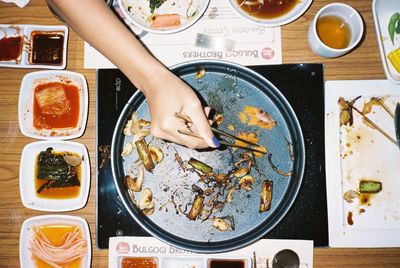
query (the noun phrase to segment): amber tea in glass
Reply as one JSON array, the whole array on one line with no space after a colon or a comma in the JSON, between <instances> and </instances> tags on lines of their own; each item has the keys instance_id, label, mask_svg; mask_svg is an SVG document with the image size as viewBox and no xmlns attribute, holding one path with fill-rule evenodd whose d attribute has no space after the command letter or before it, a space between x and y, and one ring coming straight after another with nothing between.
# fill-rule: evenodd
<instances>
[{"instance_id":1,"label":"amber tea in glass","mask_svg":"<svg viewBox=\"0 0 400 268\"><path fill-rule=\"evenodd\" d=\"M326 45L332 48L338 49L342 49L347 47L350 43L351 37L351 31L349 25L341 17L330 15L326 15L328 16L323 16L318 19L316 25L318 35L322 42Z\"/></svg>"}]
</instances>

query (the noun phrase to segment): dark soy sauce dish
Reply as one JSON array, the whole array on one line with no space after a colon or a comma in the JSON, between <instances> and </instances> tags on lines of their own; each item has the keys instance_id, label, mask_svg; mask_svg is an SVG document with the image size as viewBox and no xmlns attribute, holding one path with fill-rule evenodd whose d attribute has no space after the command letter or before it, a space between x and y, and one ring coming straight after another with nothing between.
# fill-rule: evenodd
<instances>
[{"instance_id":1,"label":"dark soy sauce dish","mask_svg":"<svg viewBox=\"0 0 400 268\"><path fill-rule=\"evenodd\" d=\"M235 260L217 259L212 259L208 261L208 268L245 268L246 266L246 261L244 260Z\"/></svg>"},{"instance_id":2,"label":"dark soy sauce dish","mask_svg":"<svg viewBox=\"0 0 400 268\"><path fill-rule=\"evenodd\" d=\"M63 64L63 45L65 36L64 32L60 31L34 31L31 35L31 50L32 48L31 57L31 63L34 64L59 65Z\"/></svg>"}]
</instances>

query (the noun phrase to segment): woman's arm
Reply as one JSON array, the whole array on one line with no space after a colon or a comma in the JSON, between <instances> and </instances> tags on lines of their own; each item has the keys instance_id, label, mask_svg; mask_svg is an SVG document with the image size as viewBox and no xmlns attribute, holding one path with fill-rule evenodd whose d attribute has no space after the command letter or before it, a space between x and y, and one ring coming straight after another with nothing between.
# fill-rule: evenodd
<instances>
[{"instance_id":1,"label":"woman's arm","mask_svg":"<svg viewBox=\"0 0 400 268\"><path fill-rule=\"evenodd\" d=\"M172 73L149 53L129 30L123 25L106 4L104 0L47 0L48 4L54 9L73 30L116 65L130 80L135 86L145 94L149 104L152 124L151 128L152 134L160 138L165 139L193 148L218 147L219 143L212 134L205 112L199 100L190 87ZM188 115L193 120L193 129L202 136L203 140L179 134L176 130L187 127L183 121L175 117L176 111Z\"/></svg>"}]
</instances>

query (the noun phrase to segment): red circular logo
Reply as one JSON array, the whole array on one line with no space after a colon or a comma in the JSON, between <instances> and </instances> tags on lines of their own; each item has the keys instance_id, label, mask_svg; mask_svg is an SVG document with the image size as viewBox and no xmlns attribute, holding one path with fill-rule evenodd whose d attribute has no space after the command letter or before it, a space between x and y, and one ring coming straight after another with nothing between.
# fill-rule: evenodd
<instances>
[{"instance_id":1,"label":"red circular logo","mask_svg":"<svg viewBox=\"0 0 400 268\"><path fill-rule=\"evenodd\" d=\"M130 249L130 247L128 243L126 242L121 242L119 243L118 243L116 247L116 251L120 254L125 254L129 253Z\"/></svg>"},{"instance_id":2,"label":"red circular logo","mask_svg":"<svg viewBox=\"0 0 400 268\"><path fill-rule=\"evenodd\" d=\"M272 59L274 57L275 53L273 49L268 47L266 47L262 49L261 54L262 58L268 60Z\"/></svg>"}]
</instances>

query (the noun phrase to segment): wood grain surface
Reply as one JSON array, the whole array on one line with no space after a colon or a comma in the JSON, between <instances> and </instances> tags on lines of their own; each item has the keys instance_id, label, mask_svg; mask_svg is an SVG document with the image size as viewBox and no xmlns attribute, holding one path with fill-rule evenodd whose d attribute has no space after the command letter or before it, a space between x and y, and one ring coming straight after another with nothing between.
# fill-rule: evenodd
<instances>
[{"instance_id":1,"label":"wood grain surface","mask_svg":"<svg viewBox=\"0 0 400 268\"><path fill-rule=\"evenodd\" d=\"M33 216L42 215L47 213L25 208L22 204L19 193L19 168L21 153L24 146L34 140L23 136L19 131L18 122L17 107L20 83L25 74L33 69L22 69L0 68L0 242L0 267L19 267L19 235L21 226L24 220ZM310 50L307 41L307 28L312 18L321 7L333 1L327 0L314 0L313 4L305 14L293 23L282 27L282 39L283 63L325 63L325 80L366 79L385 79L384 73L379 53L372 12L372 0L354 0L340 1L351 5L359 11L363 18L365 25L365 35L360 46L348 55L334 59L328 59L317 56ZM68 55L67 70L75 71L84 74L88 80L90 101L88 124L84 135L77 140L88 148L90 154L92 179L90 195L87 205L81 210L65 213L85 218L90 225L93 246L92 267L107 267L108 257L108 251L95 248L95 230L96 182L95 159L96 155L95 140L95 101L96 97L95 70L83 69L83 40L71 30L68 45ZM349 249L315 248L314 253L314 267L400 267L400 248L364 249ZM52 14L44 1L32 0L27 6L21 9L14 5L0 2L0 24L32 24L55 25L61 24Z\"/></svg>"}]
</instances>

